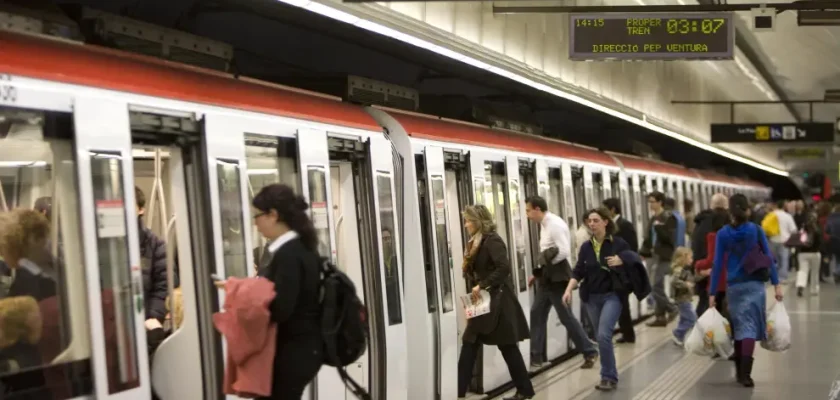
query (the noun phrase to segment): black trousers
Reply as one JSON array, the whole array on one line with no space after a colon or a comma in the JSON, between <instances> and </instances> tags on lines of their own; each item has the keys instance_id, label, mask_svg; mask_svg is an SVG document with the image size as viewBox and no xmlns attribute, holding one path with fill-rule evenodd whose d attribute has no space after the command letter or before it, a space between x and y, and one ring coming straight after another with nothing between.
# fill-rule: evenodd
<instances>
[{"instance_id":1,"label":"black trousers","mask_svg":"<svg viewBox=\"0 0 840 400\"><path fill-rule=\"evenodd\" d=\"M516 344L498 345L498 347L507 365L512 379L514 383L518 393L527 396L534 396L535 392L532 384L523 358ZM471 379L474 366L481 344L480 342L470 343L464 342L462 345L458 363L458 397L464 397Z\"/></svg>"},{"instance_id":2,"label":"black trousers","mask_svg":"<svg viewBox=\"0 0 840 400\"><path fill-rule=\"evenodd\" d=\"M709 297L710 295L708 289L708 278L707 278L700 281L695 287L695 291L698 296L698 303L695 310L698 318L709 308Z\"/></svg>"},{"instance_id":3,"label":"black trousers","mask_svg":"<svg viewBox=\"0 0 840 400\"><path fill-rule=\"evenodd\" d=\"M624 340L632 342L635 342L635 333L629 303L629 298L632 293L627 292L625 293L620 293L619 296L621 302L622 310L618 322L619 326L619 330Z\"/></svg>"}]
</instances>

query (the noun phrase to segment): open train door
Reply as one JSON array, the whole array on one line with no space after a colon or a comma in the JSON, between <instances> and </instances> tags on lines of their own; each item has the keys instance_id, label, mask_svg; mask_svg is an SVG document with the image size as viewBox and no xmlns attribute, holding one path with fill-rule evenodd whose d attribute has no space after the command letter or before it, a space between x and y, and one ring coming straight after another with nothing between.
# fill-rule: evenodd
<instances>
[{"instance_id":1,"label":"open train door","mask_svg":"<svg viewBox=\"0 0 840 400\"><path fill-rule=\"evenodd\" d=\"M513 285L517 298L526 318L530 322L531 297L528 289L527 282L531 274L530 259L528 249L529 237L528 222L525 216L525 202L524 191L521 184L524 178L520 176L519 157L515 156L507 156L506 161L507 184L509 199L508 203L510 220L509 227L509 240L508 244L511 261L512 274L514 278ZM519 348L527 365L530 365L530 339L519 342Z\"/></svg>"},{"instance_id":2,"label":"open train door","mask_svg":"<svg viewBox=\"0 0 840 400\"><path fill-rule=\"evenodd\" d=\"M85 272L88 288L89 326L94 367L95 399L131 399L151 397L146 338L138 230L136 217L132 154L128 104L111 98L77 97L74 104L79 191L81 209Z\"/></svg>"},{"instance_id":3,"label":"open train door","mask_svg":"<svg viewBox=\"0 0 840 400\"><path fill-rule=\"evenodd\" d=\"M429 208L433 257L431 263L434 269L433 279L437 281L436 287L437 307L436 306L437 330L435 362L436 367L435 378L439 399L457 398L458 329L457 324L457 313L461 310L455 297L454 275L449 236L449 226L448 222L444 159L443 149L436 146L426 146L424 150L428 203L421 205Z\"/></svg>"}]
</instances>

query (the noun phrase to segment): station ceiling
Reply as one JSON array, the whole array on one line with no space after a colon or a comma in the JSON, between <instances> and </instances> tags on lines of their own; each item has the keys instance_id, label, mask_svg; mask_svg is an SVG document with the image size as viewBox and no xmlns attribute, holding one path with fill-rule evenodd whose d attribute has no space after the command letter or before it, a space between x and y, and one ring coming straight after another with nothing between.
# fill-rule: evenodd
<instances>
[{"instance_id":1,"label":"station ceiling","mask_svg":"<svg viewBox=\"0 0 840 400\"><path fill-rule=\"evenodd\" d=\"M489 102L516 115L529 115L550 134L563 131L562 138L602 149L628 153L632 145L629 140L613 140L617 136L633 139L648 145L665 160L695 168L711 168L732 175L754 178L790 194L798 192L786 179L758 170L602 114L574 103L540 93L508 80L421 50L397 41L344 26L302 10L269 0L35 0L64 4L83 5L230 43L236 48L236 66L241 75L317 90L331 82L341 82L351 73L418 89L422 95L421 102L445 102L450 105L451 118L468 117L468 107L458 108L459 98ZM721 86L728 88L727 99L766 100L776 96L762 77L743 75L744 67L730 61L718 62L704 61L713 64ZM790 113L778 105L739 108L736 122L768 122L767 118ZM779 146L765 145L769 157L776 159ZM606 0L610 4L639 4L641 0ZM819 110L821 116L833 115L834 111ZM775 47L776 54L781 55L786 50ZM799 76L791 76L792 82L803 78ZM674 100L692 100L683 96ZM685 112L694 112L689 104ZM648 5L657 0L644 0Z\"/></svg>"}]
</instances>

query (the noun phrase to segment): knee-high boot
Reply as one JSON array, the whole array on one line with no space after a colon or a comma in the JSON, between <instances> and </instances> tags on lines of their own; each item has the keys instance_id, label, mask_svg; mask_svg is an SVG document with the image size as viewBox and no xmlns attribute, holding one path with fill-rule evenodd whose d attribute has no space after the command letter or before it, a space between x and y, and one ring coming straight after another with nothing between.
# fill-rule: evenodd
<instances>
[{"instance_id":1,"label":"knee-high boot","mask_svg":"<svg viewBox=\"0 0 840 400\"><path fill-rule=\"evenodd\" d=\"M740 341L735 341L734 352L730 360L733 360L735 365L736 381L740 383L742 379L742 372L741 365L742 365Z\"/></svg>"},{"instance_id":2,"label":"knee-high boot","mask_svg":"<svg viewBox=\"0 0 840 400\"><path fill-rule=\"evenodd\" d=\"M754 382L751 377L751 372L753 364L753 357L741 357L741 364L739 367L740 374L739 381L743 386L748 387L754 387Z\"/></svg>"}]
</instances>

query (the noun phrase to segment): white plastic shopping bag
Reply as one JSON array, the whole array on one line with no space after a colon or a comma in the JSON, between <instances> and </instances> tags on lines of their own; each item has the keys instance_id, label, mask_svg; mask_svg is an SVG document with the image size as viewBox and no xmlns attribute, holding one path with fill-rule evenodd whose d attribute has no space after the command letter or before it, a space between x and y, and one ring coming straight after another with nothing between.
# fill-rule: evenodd
<instances>
[{"instance_id":1,"label":"white plastic shopping bag","mask_svg":"<svg viewBox=\"0 0 840 400\"><path fill-rule=\"evenodd\" d=\"M767 326L766 339L761 342L761 346L765 349L776 352L782 352L790 348L791 342L791 332L792 330L789 317L782 302L776 302L768 314L767 319Z\"/></svg>"},{"instance_id":2,"label":"white plastic shopping bag","mask_svg":"<svg viewBox=\"0 0 840 400\"><path fill-rule=\"evenodd\" d=\"M704 338L704 334L701 328L696 324L690 331L684 342L684 347L686 351L697 355L710 357L715 354L715 348L709 341L708 346Z\"/></svg>"},{"instance_id":3,"label":"white plastic shopping bag","mask_svg":"<svg viewBox=\"0 0 840 400\"><path fill-rule=\"evenodd\" d=\"M469 319L489 313L490 311L491 295L485 290L481 290L479 299L474 300L471 293L459 296L463 306L466 318Z\"/></svg>"},{"instance_id":4,"label":"white plastic shopping bag","mask_svg":"<svg viewBox=\"0 0 840 400\"><path fill-rule=\"evenodd\" d=\"M704 345L712 347L716 353L723 357L728 358L734 353L731 328L727 320L714 308L709 308L697 321L696 327L699 327L703 335Z\"/></svg>"}]
</instances>

